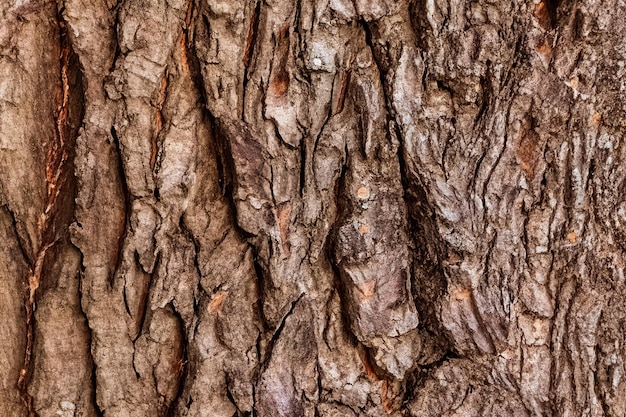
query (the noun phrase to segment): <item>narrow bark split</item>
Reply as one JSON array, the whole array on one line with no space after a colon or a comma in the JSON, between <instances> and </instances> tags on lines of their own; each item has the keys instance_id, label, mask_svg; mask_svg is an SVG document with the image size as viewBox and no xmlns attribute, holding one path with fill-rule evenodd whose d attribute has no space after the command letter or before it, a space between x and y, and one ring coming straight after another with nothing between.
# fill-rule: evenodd
<instances>
[{"instance_id":1,"label":"narrow bark split","mask_svg":"<svg viewBox=\"0 0 626 417\"><path fill-rule=\"evenodd\" d=\"M0 409L2 416L467 416L472 415L619 416L626 414L624 277L626 153L625 6L621 1L515 1L511 2L346 0L312 1L203 0L0 2L0 241L0 314Z\"/></svg>"}]
</instances>

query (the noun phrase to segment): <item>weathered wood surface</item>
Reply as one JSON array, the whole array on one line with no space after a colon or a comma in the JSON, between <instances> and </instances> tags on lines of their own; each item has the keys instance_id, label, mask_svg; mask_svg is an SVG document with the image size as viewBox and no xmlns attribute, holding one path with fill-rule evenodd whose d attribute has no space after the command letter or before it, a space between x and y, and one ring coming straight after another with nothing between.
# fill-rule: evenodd
<instances>
[{"instance_id":1,"label":"weathered wood surface","mask_svg":"<svg viewBox=\"0 0 626 417\"><path fill-rule=\"evenodd\" d=\"M626 412L625 346L626 148L626 5L623 0L463 1L322 0L308 1L170 0L0 1L0 415L5 416L133 416L624 416Z\"/></svg>"}]
</instances>

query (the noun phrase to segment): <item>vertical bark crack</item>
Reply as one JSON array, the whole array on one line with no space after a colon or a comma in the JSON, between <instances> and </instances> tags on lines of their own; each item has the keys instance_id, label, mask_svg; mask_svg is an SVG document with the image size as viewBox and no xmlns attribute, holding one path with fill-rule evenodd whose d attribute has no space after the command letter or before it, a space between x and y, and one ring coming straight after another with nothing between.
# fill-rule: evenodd
<instances>
[{"instance_id":1,"label":"vertical bark crack","mask_svg":"<svg viewBox=\"0 0 626 417\"><path fill-rule=\"evenodd\" d=\"M250 21L246 43L244 51L244 55L242 60L244 65L244 72L242 82L241 113L241 119L244 120L246 92L249 79L249 68L251 64L258 35L258 31L260 16L261 2L257 1L254 8Z\"/></svg>"},{"instance_id":2,"label":"vertical bark crack","mask_svg":"<svg viewBox=\"0 0 626 417\"><path fill-rule=\"evenodd\" d=\"M118 175L124 200L125 209L124 224L121 229L122 231L118 239L116 257L113 263L115 265L113 270L109 272L109 287L112 288L114 284L115 276L122 262L123 257L122 254L125 240L128 233L128 226L130 223L130 217L132 210L132 197L129 189L123 162L123 155L121 147L122 146L114 126L112 126L110 132L114 143L117 156L117 163Z\"/></svg>"},{"instance_id":3,"label":"vertical bark crack","mask_svg":"<svg viewBox=\"0 0 626 417\"><path fill-rule=\"evenodd\" d=\"M415 178L410 177L404 155L405 141L401 130L402 122L397 116L393 108L393 91L387 78L391 71L390 66L387 62L393 58L382 56L385 51L382 45L376 46L374 41L375 33L367 21L362 18L359 22L364 31L366 43L371 50L373 61L377 68L385 100L385 105L388 119L387 134L394 137L399 143L397 154L403 191L403 200L406 206L408 215L407 222L409 226L413 252L410 282L416 307L420 315L421 327L425 328L430 338L429 342L434 343L438 346L443 357L450 350L452 343L438 317L437 309L438 299L444 293L446 285L442 262L446 257L446 245L438 232L435 220L435 213L427 197L423 179L419 177L419 173L415 173ZM420 277L416 276L416 269L421 270Z\"/></svg>"},{"instance_id":4,"label":"vertical bark crack","mask_svg":"<svg viewBox=\"0 0 626 417\"><path fill-rule=\"evenodd\" d=\"M271 338L268 342L261 356L262 356L259 365L261 371L260 371L259 375L262 375L264 371L268 366L272 356L273 349L280 336L285 325L286 321L293 313L295 308L298 303L303 297L305 293L303 293L298 296L298 298L291 302L291 305L288 311L283 317L280 323L274 331Z\"/></svg>"},{"instance_id":5,"label":"vertical bark crack","mask_svg":"<svg viewBox=\"0 0 626 417\"><path fill-rule=\"evenodd\" d=\"M60 54L59 71L59 81L60 91L58 105L54 112L55 124L55 140L49 145L45 168L46 190L46 204L38 225L42 239L34 259L28 279L28 296L25 304L26 316L27 340L23 364L17 383L18 388L30 416L36 416L33 406L33 398L27 390L32 376L36 300L38 296L38 291L46 274L47 256L50 249L61 241L68 241L68 226L73 216L76 191L76 180L74 174L74 165L75 143L84 112L84 95L80 65L72 47L65 22L62 16L62 10L57 11L58 42Z\"/></svg>"},{"instance_id":6,"label":"vertical bark crack","mask_svg":"<svg viewBox=\"0 0 626 417\"><path fill-rule=\"evenodd\" d=\"M85 319L85 325L88 335L87 342L88 346L93 346L93 330L90 325L87 314L83 307L83 277L85 268L83 262L83 255L79 248L77 249L80 254L80 268L78 273L79 285L78 289L79 293L79 308L81 313ZM104 415L97 402L97 366L93 357L92 350L88 348L88 356L91 367L90 371L92 388L91 394L92 396L91 400L97 417L103 417Z\"/></svg>"}]
</instances>

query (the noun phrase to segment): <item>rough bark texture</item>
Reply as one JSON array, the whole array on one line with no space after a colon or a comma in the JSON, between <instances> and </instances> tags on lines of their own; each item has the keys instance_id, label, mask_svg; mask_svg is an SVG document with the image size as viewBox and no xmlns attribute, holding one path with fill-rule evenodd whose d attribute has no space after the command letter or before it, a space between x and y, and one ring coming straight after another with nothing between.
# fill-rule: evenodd
<instances>
[{"instance_id":1,"label":"rough bark texture","mask_svg":"<svg viewBox=\"0 0 626 417\"><path fill-rule=\"evenodd\" d=\"M626 5L623 0L520 1L364 0L106 0L0 1L0 414L7 417L298 416L624 416L626 412L625 341L626 155Z\"/></svg>"}]
</instances>

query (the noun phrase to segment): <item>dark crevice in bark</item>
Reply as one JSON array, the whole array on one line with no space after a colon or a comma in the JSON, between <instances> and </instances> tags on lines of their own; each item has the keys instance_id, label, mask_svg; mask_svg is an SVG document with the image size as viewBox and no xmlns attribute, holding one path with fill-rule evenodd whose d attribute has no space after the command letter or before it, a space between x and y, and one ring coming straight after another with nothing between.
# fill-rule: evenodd
<instances>
[{"instance_id":1,"label":"dark crevice in bark","mask_svg":"<svg viewBox=\"0 0 626 417\"><path fill-rule=\"evenodd\" d=\"M340 175L335 185L333 201L337 202L337 211L334 222L331 226L327 235L324 245L324 253L333 272L334 282L334 288L337 292L340 302L342 323L346 334L354 346L359 346L359 342L355 334L353 333L349 314L346 308L345 303L349 298L341 276L341 272L334 255L336 248L336 237L338 233L338 227L337 229L338 220L345 216L345 212L347 211L346 204L342 196L345 189L345 179L347 168L348 152L346 148L345 153L346 160L342 165Z\"/></svg>"},{"instance_id":2,"label":"dark crevice in bark","mask_svg":"<svg viewBox=\"0 0 626 417\"><path fill-rule=\"evenodd\" d=\"M236 411L233 415L234 416L242 416L243 414L238 405L231 391L231 381L229 376L227 372L226 372L224 376L225 380L226 394L226 396L233 406L235 407Z\"/></svg>"},{"instance_id":3,"label":"dark crevice in bark","mask_svg":"<svg viewBox=\"0 0 626 417\"><path fill-rule=\"evenodd\" d=\"M285 326L286 321L293 313L296 306L305 294L303 293L298 296L298 298L291 302L290 308L281 320L279 324L273 332L273 333L265 348L265 352L262 352L262 357L259 363L259 375L262 375L268 366L271 360L274 348Z\"/></svg>"},{"instance_id":4,"label":"dark crevice in bark","mask_svg":"<svg viewBox=\"0 0 626 417\"><path fill-rule=\"evenodd\" d=\"M198 376L198 365L200 362L197 343L191 341L198 338L198 327L200 323L200 318L207 309L209 298L206 292L199 285L194 306L194 314L195 322L190 325L188 330L184 330L185 339L182 358L183 371L175 399L170 406L170 410L167 417L176 417L187 414L194 400L191 394L191 387Z\"/></svg>"},{"instance_id":5,"label":"dark crevice in bark","mask_svg":"<svg viewBox=\"0 0 626 417\"><path fill-rule=\"evenodd\" d=\"M135 356L136 352L135 343L133 343L133 347L132 358L131 363L133 371L137 380L140 380L141 378L141 377L135 365ZM138 333L141 334L141 333L142 332Z\"/></svg>"},{"instance_id":6,"label":"dark crevice in bark","mask_svg":"<svg viewBox=\"0 0 626 417\"><path fill-rule=\"evenodd\" d=\"M411 0L409 6L410 23L412 31L416 41L416 47L421 51L428 51L428 42L426 38L428 31L427 29L430 25L427 19L428 13L426 9L426 0Z\"/></svg>"},{"instance_id":7,"label":"dark crevice in bark","mask_svg":"<svg viewBox=\"0 0 626 417\"><path fill-rule=\"evenodd\" d=\"M270 181L269 179L270 186L270 190L272 199L272 203L275 207L276 205L277 199L276 199L274 187L273 186L275 182L274 181L274 170L272 165L270 165ZM273 247L270 242L269 249L271 258L273 255Z\"/></svg>"},{"instance_id":8,"label":"dark crevice in bark","mask_svg":"<svg viewBox=\"0 0 626 417\"><path fill-rule=\"evenodd\" d=\"M200 281L204 275L201 268L198 258L201 248L200 242L190 229L189 229L184 220L185 214L182 214L179 220L179 228L188 239L192 242L194 249L194 266L198 275ZM222 241L218 241L215 246L218 246ZM223 236L221 240L225 239Z\"/></svg>"},{"instance_id":9,"label":"dark crevice in bark","mask_svg":"<svg viewBox=\"0 0 626 417\"><path fill-rule=\"evenodd\" d=\"M334 199L337 203L337 212L335 220L328 233L324 247L324 253L333 272L334 282L334 289L339 297L341 309L340 309L342 325L344 332L352 346L357 349L366 374L375 380L383 380L392 377L387 372L378 366L373 358L372 349L361 342L354 332L348 304L350 298L346 284L346 280L343 276L340 266L335 256L337 243L338 229L339 220L345 217L349 211L347 205L349 204L343 196L345 195L345 179L348 166L348 162L342 165L340 176L335 186L334 195ZM346 148L346 161L349 160L348 151Z\"/></svg>"},{"instance_id":10,"label":"dark crevice in bark","mask_svg":"<svg viewBox=\"0 0 626 417\"><path fill-rule=\"evenodd\" d=\"M366 373L372 380L377 381L389 381L394 379L394 376L385 370L380 367L376 362L375 358L375 354L376 350L371 348L360 342L358 342L357 347L357 351L360 359L364 367Z\"/></svg>"},{"instance_id":11,"label":"dark crevice in bark","mask_svg":"<svg viewBox=\"0 0 626 417\"><path fill-rule=\"evenodd\" d=\"M307 143L306 139L301 142L300 148L300 166L299 189L299 195L301 199L303 199L306 186L306 179L307 157Z\"/></svg>"},{"instance_id":12,"label":"dark crevice in bark","mask_svg":"<svg viewBox=\"0 0 626 417\"><path fill-rule=\"evenodd\" d=\"M256 304L257 306L257 312L262 328L264 334L271 328L269 321L265 315L263 305L265 299L266 277L267 272L259 262L258 251L257 247L249 243L249 247L252 251L253 263L256 278L257 300ZM263 356L263 352L259 349L259 355Z\"/></svg>"},{"instance_id":13,"label":"dark crevice in bark","mask_svg":"<svg viewBox=\"0 0 626 417\"><path fill-rule=\"evenodd\" d=\"M122 146L114 126L112 126L110 131L115 147L118 178L123 196L125 209L124 222L121 235L119 237L117 244L117 251L113 270L109 272L108 284L110 288L113 288L116 274L120 267L123 259L123 253L124 243L128 234L128 230L130 223L130 217L132 210L132 197L129 189L123 162L123 155L121 147Z\"/></svg>"},{"instance_id":14,"label":"dark crevice in bark","mask_svg":"<svg viewBox=\"0 0 626 417\"><path fill-rule=\"evenodd\" d=\"M570 369L574 369L574 363L569 345L569 337L576 332L569 329L574 296L580 289L577 281L566 281L560 281L558 286L557 295L554 300L555 304L554 309L554 320L551 326L554 327L562 323L563 327L562 332L562 341L555 338L559 336L551 329L552 335L550 339L550 351L557 357L563 357L564 364L558 361L552 361L550 371L550 395L553 397L560 387L557 384L563 372L563 368L567 365ZM554 400L555 408L561 404L558 401ZM574 403L576 399L570 398L570 402ZM562 347L559 353L557 346ZM573 397L574 392L570 391L570 395ZM554 279L550 274L550 279Z\"/></svg>"},{"instance_id":15,"label":"dark crevice in bark","mask_svg":"<svg viewBox=\"0 0 626 417\"><path fill-rule=\"evenodd\" d=\"M78 287L79 291L79 306L81 313L85 319L85 325L88 337L87 344L91 347L88 351L89 357L89 363L91 366L91 376L90 381L92 385L91 388L91 398L94 409L96 413L97 417L103 417L104 415L97 402L97 366L94 360L92 351L94 344L93 330L90 326L87 314L83 307L83 301L85 297L83 293L83 279L85 268L83 262L83 255L77 247L77 249L80 254L79 285Z\"/></svg>"},{"instance_id":16,"label":"dark crevice in bark","mask_svg":"<svg viewBox=\"0 0 626 417\"><path fill-rule=\"evenodd\" d=\"M78 289L79 303L78 303L80 314L84 317L87 334L87 346L89 346L88 353L88 359L90 366L91 399L92 404L97 417L104 417L104 413L100 408L97 401L97 367L93 355L94 338L93 334L93 330L90 325L87 313L84 308L84 301L85 297L83 290L85 268L83 260L84 256L79 247L71 243L73 247L77 250L80 255L80 259L78 275Z\"/></svg>"},{"instance_id":17,"label":"dark crevice in bark","mask_svg":"<svg viewBox=\"0 0 626 417\"><path fill-rule=\"evenodd\" d=\"M337 101L335 113L332 112L332 102L329 110L329 114L327 120L333 115L339 114L343 111L351 79L352 71L350 67L345 73L341 81L341 85ZM333 91L331 91L331 97L335 96L334 95L334 81L333 84Z\"/></svg>"},{"instance_id":18,"label":"dark crevice in bark","mask_svg":"<svg viewBox=\"0 0 626 417\"><path fill-rule=\"evenodd\" d=\"M583 35L582 31L585 21L585 17L582 11L578 7L574 13L573 20L571 24L572 30L572 40L577 41L581 39Z\"/></svg>"},{"instance_id":19,"label":"dark crevice in bark","mask_svg":"<svg viewBox=\"0 0 626 417\"><path fill-rule=\"evenodd\" d=\"M133 314L132 313L129 304L126 289L126 287L124 287L124 289L122 293L123 297L123 301L126 313L127 313L127 315L132 317ZM137 258L138 256L136 252L135 253L135 259L137 263Z\"/></svg>"},{"instance_id":20,"label":"dark crevice in bark","mask_svg":"<svg viewBox=\"0 0 626 417\"><path fill-rule=\"evenodd\" d=\"M558 16L557 13L560 1L561 0L543 0L543 4L544 3L547 10L548 17L549 19L549 23L550 29L554 29L555 28L557 24L557 20Z\"/></svg>"},{"instance_id":21,"label":"dark crevice in bark","mask_svg":"<svg viewBox=\"0 0 626 417\"><path fill-rule=\"evenodd\" d=\"M25 262L28 264L31 269L33 269L35 260L33 259L31 254L29 254L27 248L29 247L28 242L25 241L19 231L18 221L14 213L8 204L5 204L1 206L7 213L11 219L12 227L14 234L20 250L20 253Z\"/></svg>"},{"instance_id":22,"label":"dark crevice in bark","mask_svg":"<svg viewBox=\"0 0 626 417\"><path fill-rule=\"evenodd\" d=\"M525 50L527 40L526 35L522 34L517 36L514 49L512 56L512 62L508 68L507 68L503 77L500 77L500 91L504 91L507 86L511 87L511 78L517 68L519 68L520 64L524 62L528 62L529 58ZM512 88L509 88L509 92L512 94L514 92Z\"/></svg>"},{"instance_id":23,"label":"dark crevice in bark","mask_svg":"<svg viewBox=\"0 0 626 417\"><path fill-rule=\"evenodd\" d=\"M215 146L218 164L222 169L218 174L222 179L222 181L225 185L223 192L230 209L232 224L235 229L241 237L249 239L256 236L252 233L247 231L241 227L237 221L237 206L235 202L234 193L237 181L236 176L236 166L231 148L231 140L228 133L230 129L231 133L241 127L247 132L247 123L238 120L239 127L236 125L229 128L227 124L230 122L214 117L207 109L207 112L212 130L213 141ZM273 187L270 191L273 192Z\"/></svg>"},{"instance_id":24,"label":"dark crevice in bark","mask_svg":"<svg viewBox=\"0 0 626 417\"><path fill-rule=\"evenodd\" d=\"M172 312L178 321L178 327L180 331L178 335L182 349L180 359L175 370L177 374L177 382L176 393L167 408L165 415L168 417L176 417L177 406L183 397L189 372L187 364L188 364L188 348L190 340L188 332L188 325L172 303L169 304Z\"/></svg>"},{"instance_id":25,"label":"dark crevice in bark","mask_svg":"<svg viewBox=\"0 0 626 417\"><path fill-rule=\"evenodd\" d=\"M594 388L597 396L601 405L604 416L608 416L615 415L611 411L609 406L606 401L605 394L601 378L599 374L599 368L604 364L599 364L600 358L603 357L601 345L597 344L594 346L595 354L595 362L593 365L593 369L595 370L595 374L593 378L594 382ZM601 312L598 322L602 322L602 318L603 312Z\"/></svg>"},{"instance_id":26,"label":"dark crevice in bark","mask_svg":"<svg viewBox=\"0 0 626 417\"><path fill-rule=\"evenodd\" d=\"M430 337L431 342L436 342L444 356L447 355L453 344L438 317L437 307L446 290L446 280L441 263L446 253L446 246L438 232L435 217L435 213L428 200L426 192L419 179L409 179L402 144L402 135L397 124L395 124L395 133L401 145L398 152L401 179L404 193L403 198L407 208L409 229L413 246L413 253L411 269L411 282L412 296L420 316L420 327L424 328ZM416 268L420 271L421 278L416 275Z\"/></svg>"},{"instance_id":27,"label":"dark crevice in bark","mask_svg":"<svg viewBox=\"0 0 626 417\"><path fill-rule=\"evenodd\" d=\"M356 347L360 345L360 342L352 330L351 321L345 303L348 298L347 290L341 278L341 273L339 268L333 260L332 249L329 248L335 245L328 245L327 253L328 261L333 272L334 280L334 288L337 292L340 301L341 309L340 309L342 325L348 338L353 346Z\"/></svg>"},{"instance_id":28,"label":"dark crevice in bark","mask_svg":"<svg viewBox=\"0 0 626 417\"><path fill-rule=\"evenodd\" d=\"M322 376L320 370L319 353L316 362L315 370L316 378L317 394L315 411L316 415L318 415L317 404L319 404L323 399L323 391Z\"/></svg>"},{"instance_id":29,"label":"dark crevice in bark","mask_svg":"<svg viewBox=\"0 0 626 417\"><path fill-rule=\"evenodd\" d=\"M489 171L486 176L483 184L481 196L482 202L482 207L487 208L486 197L488 186L494 173L502 158L506 150L508 143L509 136L508 131L505 131L503 139L502 147L499 152L493 164L489 169ZM507 119L510 112L510 106L507 112Z\"/></svg>"},{"instance_id":30,"label":"dark crevice in bark","mask_svg":"<svg viewBox=\"0 0 626 417\"><path fill-rule=\"evenodd\" d=\"M234 202L232 198L233 192L234 164L227 149L227 144L225 139L218 126L218 121L211 116L210 118L212 130L213 142L215 146L218 177L218 181L221 187L222 195L228 199L234 210Z\"/></svg>"},{"instance_id":31,"label":"dark crevice in bark","mask_svg":"<svg viewBox=\"0 0 626 417\"><path fill-rule=\"evenodd\" d=\"M474 129L479 129L485 130L485 116L489 108L493 108L492 103L492 99L494 96L494 91L492 83L491 65L491 61L487 59L486 64L485 74L480 76L481 96L481 101L478 112L473 122Z\"/></svg>"},{"instance_id":32,"label":"dark crevice in bark","mask_svg":"<svg viewBox=\"0 0 626 417\"><path fill-rule=\"evenodd\" d=\"M211 134L211 141L216 153L216 160L218 175L218 180L223 195L231 205L230 213L234 213L235 206L232 198L233 186L233 165L232 160L227 160L228 155L225 148L225 141L219 123L220 122L210 111L208 107L209 99L204 83L201 69L202 65L198 56L195 40L187 34L187 43L185 43L186 53L189 65L191 79L200 96L200 100L204 120L210 128ZM192 22L190 20L184 33L187 33L192 26ZM205 15L200 15L208 28L209 25ZM190 18L193 19L193 11ZM233 224L237 227L236 223Z\"/></svg>"},{"instance_id":33,"label":"dark crevice in bark","mask_svg":"<svg viewBox=\"0 0 626 417\"><path fill-rule=\"evenodd\" d=\"M84 115L85 101L82 74L78 58L73 49L62 14L64 10L58 9L56 17L58 27L59 65L60 102L54 111L55 129L55 141L48 146L45 170L47 193L46 205L39 224L41 243L34 257L28 279L29 294L25 304L26 316L27 339L23 365L17 383L22 399L26 406L30 417L38 415L33 408L33 398L28 391L33 371L33 355L35 327L35 303L44 287L44 282L54 258L48 256L49 250L59 242L69 242L69 225L73 219L77 188L74 167L75 146L79 128ZM18 235L21 250L25 253Z\"/></svg>"},{"instance_id":34,"label":"dark crevice in bark","mask_svg":"<svg viewBox=\"0 0 626 417\"><path fill-rule=\"evenodd\" d=\"M257 404L256 391L256 384L252 384L252 388L251 386L252 392L252 408L251 406L252 412L250 413L249 414L253 416L256 415Z\"/></svg>"},{"instance_id":35,"label":"dark crevice in bark","mask_svg":"<svg viewBox=\"0 0 626 417\"><path fill-rule=\"evenodd\" d=\"M407 209L409 227L413 249L411 281L412 294L415 304L420 316L420 328L424 328L431 338L430 342L439 346L442 356L449 354L453 343L438 317L437 308L440 299L445 293L447 284L443 270L442 260L446 258L446 245L438 231L435 218L436 214L428 199L422 178L417 177L411 178L408 173L407 164L404 157L404 138L394 111L392 105L393 92L386 79L390 71L388 61L393 63L393 57L383 57L384 52L392 53L381 46L376 46L374 42L375 31L367 21L361 19L360 23L364 31L366 42L371 51L379 76L384 95L388 121L388 135L394 135L400 145L397 154L403 191L403 200ZM420 269L422 279L418 279L415 272L415 266Z\"/></svg>"},{"instance_id":36,"label":"dark crevice in bark","mask_svg":"<svg viewBox=\"0 0 626 417\"><path fill-rule=\"evenodd\" d=\"M109 74L114 71L118 60L122 54L119 39L119 35L118 30L120 26L120 17L119 13L120 7L124 0L120 0L116 2L114 7L109 10L115 9L115 16L113 24L113 34L115 46L115 50L113 59L111 65L109 69Z\"/></svg>"},{"instance_id":37,"label":"dark crevice in bark","mask_svg":"<svg viewBox=\"0 0 626 417\"><path fill-rule=\"evenodd\" d=\"M457 351L452 348L450 348L437 360L429 364L422 366L410 375L407 379L406 391L407 395L405 399L406 403L412 399L409 395L414 395L422 391L425 383L429 380L440 367L446 363L456 359L461 359L462 357Z\"/></svg>"},{"instance_id":38,"label":"dark crevice in bark","mask_svg":"<svg viewBox=\"0 0 626 417\"><path fill-rule=\"evenodd\" d=\"M104 417L104 412L100 408L97 401L97 367L94 361L92 356L90 355L92 363L91 373L91 377L92 391L92 402L97 417ZM90 339L89 343L92 344L91 334L90 330Z\"/></svg>"},{"instance_id":39,"label":"dark crevice in bark","mask_svg":"<svg viewBox=\"0 0 626 417\"><path fill-rule=\"evenodd\" d=\"M33 409L33 397L28 392L28 385L29 385L33 370L32 357L33 338L34 330L34 311L33 311L32 303L26 307L27 322L26 320L27 335L25 356L24 360L24 364L20 372L18 382L17 380L17 385L20 395L28 413L28 417L34 417L37 415Z\"/></svg>"},{"instance_id":40,"label":"dark crevice in bark","mask_svg":"<svg viewBox=\"0 0 626 417\"><path fill-rule=\"evenodd\" d=\"M129 315L134 319L137 320L137 333L131 338L133 345L142 334L144 329L148 312L149 298L150 292L155 276L158 272L161 262L161 254L159 251L156 256L153 269L145 286L142 290L139 303L139 317L133 317L133 313ZM124 301L126 304L126 289L124 286L123 295Z\"/></svg>"},{"instance_id":41,"label":"dark crevice in bark","mask_svg":"<svg viewBox=\"0 0 626 417\"><path fill-rule=\"evenodd\" d=\"M244 77L244 82L247 82L247 70L249 66L253 56L257 38L258 36L258 29L260 13L261 3L260 1L257 1L252 15L250 21L249 29L247 39L246 46L244 51L244 55L243 62L246 69L246 73ZM244 88L245 90L245 83Z\"/></svg>"},{"instance_id":42,"label":"dark crevice in bark","mask_svg":"<svg viewBox=\"0 0 626 417\"><path fill-rule=\"evenodd\" d=\"M524 250L524 261L528 267L531 265L530 253L531 253L528 235L528 223L530 219L530 210L523 206L522 205L521 210L524 217L522 225L522 234L521 239Z\"/></svg>"},{"instance_id":43,"label":"dark crevice in bark","mask_svg":"<svg viewBox=\"0 0 626 417\"><path fill-rule=\"evenodd\" d=\"M448 151L450 147L450 145L453 139L453 134L449 134L445 141L443 150L441 154L441 159L440 164L444 177L445 180L448 181L450 177L448 172L446 169L446 159ZM399 154L402 153L402 149L399 149Z\"/></svg>"},{"instance_id":44,"label":"dark crevice in bark","mask_svg":"<svg viewBox=\"0 0 626 417\"><path fill-rule=\"evenodd\" d=\"M170 84L169 77L168 66L166 65L163 76L160 82L160 86L156 102L150 102L155 111L155 122L156 126L152 132L150 140L151 144L151 148L149 164L152 176L153 177L159 173L161 166L161 164L163 137L161 136L164 126L167 122L164 117L163 108L169 96L169 88ZM158 202L159 191L155 181L155 187L153 192Z\"/></svg>"},{"instance_id":45,"label":"dark crevice in bark","mask_svg":"<svg viewBox=\"0 0 626 417\"><path fill-rule=\"evenodd\" d=\"M241 102L242 106L241 111L241 120L245 120L244 116L245 110L245 103L247 87L249 80L249 68L253 58L257 39L258 37L258 31L261 7L261 1L257 1L253 10L250 22L243 59L244 69L242 84L242 91Z\"/></svg>"},{"instance_id":46,"label":"dark crevice in bark","mask_svg":"<svg viewBox=\"0 0 626 417\"><path fill-rule=\"evenodd\" d=\"M468 186L468 190L472 190L476 193L480 194L481 200L481 208L485 209L485 200L484 183L483 186L483 192L480 193L477 189L477 185L476 183L479 176L480 170L483 164L488 153L486 148L481 154L481 155L477 160L474 171L472 177L469 181Z\"/></svg>"},{"instance_id":47,"label":"dark crevice in bark","mask_svg":"<svg viewBox=\"0 0 626 417\"><path fill-rule=\"evenodd\" d=\"M253 237L250 233L242 229L236 221L236 206L233 195L234 190L235 166L230 149L230 145L226 134L227 130L225 124L227 122L212 114L208 105L209 101L201 70L202 64L199 59L195 42L190 41L186 46L191 78L193 83L200 95L200 102L202 106L203 115L206 122L210 127L211 135L211 141L215 151L218 176L218 180L222 193L229 205L233 225L239 234L244 237ZM205 15L201 15L207 26L209 25ZM187 27L191 27L190 21Z\"/></svg>"},{"instance_id":48,"label":"dark crevice in bark","mask_svg":"<svg viewBox=\"0 0 626 417\"><path fill-rule=\"evenodd\" d=\"M322 337L325 345L328 350L332 350L332 349L329 343L329 333L331 322L331 308L333 299L335 296L337 291L337 277L336 273L333 273L334 282L333 283L333 287L325 303L324 310L325 321L324 328L322 332ZM323 256L327 256L325 252ZM339 294L336 295L339 297Z\"/></svg>"}]
</instances>

